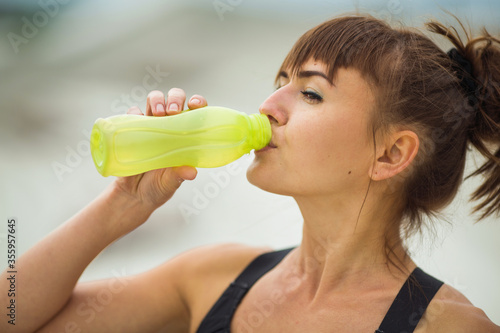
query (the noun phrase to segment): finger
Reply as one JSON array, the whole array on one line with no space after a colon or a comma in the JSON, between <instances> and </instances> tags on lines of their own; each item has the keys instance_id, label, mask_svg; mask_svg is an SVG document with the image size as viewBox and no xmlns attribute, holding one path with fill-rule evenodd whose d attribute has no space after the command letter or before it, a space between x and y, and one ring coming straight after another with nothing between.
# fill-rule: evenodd
<instances>
[{"instance_id":1,"label":"finger","mask_svg":"<svg viewBox=\"0 0 500 333\"><path fill-rule=\"evenodd\" d=\"M188 102L188 104L187 104L189 109L196 109L198 108L207 106L208 104L205 98L200 95L193 95Z\"/></svg>"},{"instance_id":2,"label":"finger","mask_svg":"<svg viewBox=\"0 0 500 333\"><path fill-rule=\"evenodd\" d=\"M164 116L166 115L165 108L165 97L163 93L160 91L156 90L149 93L147 98L146 115L151 116Z\"/></svg>"},{"instance_id":3,"label":"finger","mask_svg":"<svg viewBox=\"0 0 500 333\"><path fill-rule=\"evenodd\" d=\"M134 106L130 108L129 108L127 112L127 114L144 115L141 111L139 107L135 106Z\"/></svg>"},{"instance_id":4,"label":"finger","mask_svg":"<svg viewBox=\"0 0 500 333\"><path fill-rule=\"evenodd\" d=\"M180 113L183 109L186 98L185 92L181 89L177 88L171 88L167 94L167 111L166 111L168 115L172 115Z\"/></svg>"},{"instance_id":5,"label":"finger","mask_svg":"<svg viewBox=\"0 0 500 333\"><path fill-rule=\"evenodd\" d=\"M184 180L194 180L197 175L197 169L191 166L179 166L181 167L177 167L173 168L175 172L178 176Z\"/></svg>"}]
</instances>

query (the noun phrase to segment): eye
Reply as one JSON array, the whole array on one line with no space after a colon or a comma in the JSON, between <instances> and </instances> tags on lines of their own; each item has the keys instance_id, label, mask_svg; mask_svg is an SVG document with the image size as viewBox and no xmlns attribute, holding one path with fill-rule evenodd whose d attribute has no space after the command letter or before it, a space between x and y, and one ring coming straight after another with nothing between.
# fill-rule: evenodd
<instances>
[{"instance_id":1,"label":"eye","mask_svg":"<svg viewBox=\"0 0 500 333\"><path fill-rule=\"evenodd\" d=\"M310 102L318 103L322 101L323 99L324 98L317 93L312 91L306 90L302 91L301 92L305 99L309 101Z\"/></svg>"}]
</instances>

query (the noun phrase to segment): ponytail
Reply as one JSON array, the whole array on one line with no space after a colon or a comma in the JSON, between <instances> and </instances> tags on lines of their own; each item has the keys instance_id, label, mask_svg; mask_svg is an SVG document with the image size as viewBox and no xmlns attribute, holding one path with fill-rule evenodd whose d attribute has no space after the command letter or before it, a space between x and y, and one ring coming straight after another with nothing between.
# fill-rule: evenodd
<instances>
[{"instance_id":1,"label":"ponytail","mask_svg":"<svg viewBox=\"0 0 500 333\"><path fill-rule=\"evenodd\" d=\"M482 175L483 182L472 195L471 200L478 202L473 211L481 213L479 220L494 214L500 216L500 40L492 36L484 28L480 37L471 38L471 34L466 30L462 23L457 19L467 38L467 43L463 42L456 29L446 27L442 24L434 21L427 23L428 30L445 37L456 47L447 53L452 61L452 66L458 81L459 86L468 105L468 111L464 120L468 122L467 129L468 141L485 157L486 161L483 165L466 178Z\"/></svg>"}]
</instances>

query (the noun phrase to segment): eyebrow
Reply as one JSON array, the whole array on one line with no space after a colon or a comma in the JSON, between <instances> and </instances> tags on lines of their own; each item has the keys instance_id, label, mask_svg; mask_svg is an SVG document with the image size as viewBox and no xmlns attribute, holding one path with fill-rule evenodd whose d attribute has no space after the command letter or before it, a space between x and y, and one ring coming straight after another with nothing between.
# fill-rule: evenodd
<instances>
[{"instance_id":1,"label":"eyebrow","mask_svg":"<svg viewBox=\"0 0 500 333\"><path fill-rule=\"evenodd\" d=\"M322 72L318 71L301 71L299 72L298 73L298 77L301 78L307 78L315 76L318 76L324 78L330 85L335 86L335 85L332 81L327 75ZM289 78L288 73L284 71L282 71L279 73L279 77L288 78Z\"/></svg>"}]
</instances>

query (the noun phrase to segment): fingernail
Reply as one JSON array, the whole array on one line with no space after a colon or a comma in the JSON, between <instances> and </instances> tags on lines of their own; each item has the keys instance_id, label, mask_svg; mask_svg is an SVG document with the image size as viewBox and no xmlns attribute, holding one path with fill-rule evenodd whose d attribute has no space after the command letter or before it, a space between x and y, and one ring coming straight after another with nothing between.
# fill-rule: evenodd
<instances>
[{"instance_id":1,"label":"fingernail","mask_svg":"<svg viewBox=\"0 0 500 333\"><path fill-rule=\"evenodd\" d=\"M199 99L195 98L194 98L189 102L192 104L200 104L201 102Z\"/></svg>"},{"instance_id":2,"label":"fingernail","mask_svg":"<svg viewBox=\"0 0 500 333\"><path fill-rule=\"evenodd\" d=\"M158 104L156 107L156 111L159 112L163 112L165 111L164 108L163 104Z\"/></svg>"},{"instance_id":3,"label":"fingernail","mask_svg":"<svg viewBox=\"0 0 500 333\"><path fill-rule=\"evenodd\" d=\"M179 109L178 105L175 103L171 103L169 106L169 111L178 111Z\"/></svg>"}]
</instances>

